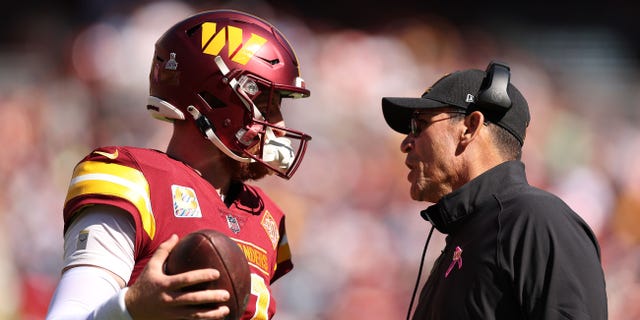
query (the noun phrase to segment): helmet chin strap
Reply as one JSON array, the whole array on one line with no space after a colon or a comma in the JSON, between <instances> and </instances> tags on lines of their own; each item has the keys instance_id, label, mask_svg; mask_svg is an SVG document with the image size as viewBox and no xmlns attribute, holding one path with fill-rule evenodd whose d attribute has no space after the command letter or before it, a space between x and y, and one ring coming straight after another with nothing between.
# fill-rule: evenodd
<instances>
[{"instance_id":1,"label":"helmet chin strap","mask_svg":"<svg viewBox=\"0 0 640 320\"><path fill-rule=\"evenodd\" d=\"M270 126L265 129L265 143L263 147L263 152L261 159L271 166L284 172L292 166L295 158L295 152L291 146L291 140L284 137L277 137ZM226 147L213 131L212 127L207 118L202 115L195 107L190 106L186 109L192 116L201 130L210 141L227 155L236 161L245 162L255 162L256 160L252 158L238 156Z\"/></svg>"},{"instance_id":2,"label":"helmet chin strap","mask_svg":"<svg viewBox=\"0 0 640 320\"><path fill-rule=\"evenodd\" d=\"M262 160L266 163L282 171L285 171L290 168L295 158L295 152L291 146L291 141L283 137L277 137L274 133L272 127L267 127L265 131L265 143L263 147L263 151ZM252 158L242 157L238 156L226 147L213 131L212 127L207 118L202 115L195 107L189 106L187 110L196 122L198 126L208 139L217 147L234 160L242 162L255 162L256 160Z\"/></svg>"},{"instance_id":3,"label":"helmet chin strap","mask_svg":"<svg viewBox=\"0 0 640 320\"><path fill-rule=\"evenodd\" d=\"M241 157L237 155L226 147L218 137L213 131L212 126L207 118L200 113L198 109L191 105L187 107L187 110L191 115L196 122L197 125L203 133L211 142L228 156L237 161L242 162L254 162L254 159L245 157Z\"/></svg>"}]
</instances>

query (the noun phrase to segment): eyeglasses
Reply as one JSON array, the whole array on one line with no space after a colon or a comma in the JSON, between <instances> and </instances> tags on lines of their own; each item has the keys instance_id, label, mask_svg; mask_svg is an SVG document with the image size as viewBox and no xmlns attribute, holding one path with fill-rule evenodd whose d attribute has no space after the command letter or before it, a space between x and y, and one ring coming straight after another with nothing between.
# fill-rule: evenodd
<instances>
[{"instance_id":1,"label":"eyeglasses","mask_svg":"<svg viewBox=\"0 0 640 320\"><path fill-rule=\"evenodd\" d=\"M434 120L426 120L418 118L421 114L430 114L428 113L434 114L434 112L416 112L411 116L410 121L410 134L414 137L419 136L422 131L433 123L454 118L456 114L466 114L466 112L462 110L457 111L446 111L439 113L451 114L455 115L450 117Z\"/></svg>"}]
</instances>

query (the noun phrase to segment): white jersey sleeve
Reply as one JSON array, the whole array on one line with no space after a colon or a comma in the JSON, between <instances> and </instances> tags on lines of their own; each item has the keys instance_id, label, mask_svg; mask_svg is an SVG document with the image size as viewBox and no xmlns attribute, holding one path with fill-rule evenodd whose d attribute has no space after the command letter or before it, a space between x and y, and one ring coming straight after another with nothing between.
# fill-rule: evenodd
<instances>
[{"instance_id":1,"label":"white jersey sleeve","mask_svg":"<svg viewBox=\"0 0 640 320\"><path fill-rule=\"evenodd\" d=\"M63 264L65 269L75 266L82 265L96 266L110 271L120 277L126 284L129 280L134 266L134 250L135 228L133 221L128 213L119 208L105 205L96 205L85 208L71 224L64 235L64 260Z\"/></svg>"},{"instance_id":2,"label":"white jersey sleeve","mask_svg":"<svg viewBox=\"0 0 640 320\"><path fill-rule=\"evenodd\" d=\"M125 295L128 288L121 288L112 274L103 269L89 266L77 266L64 272L50 303L46 320L132 320L126 308L125 301Z\"/></svg>"},{"instance_id":3,"label":"white jersey sleeve","mask_svg":"<svg viewBox=\"0 0 640 320\"><path fill-rule=\"evenodd\" d=\"M110 206L97 205L86 208L72 223L67 230L64 237L64 272L52 298L46 320L77 319L131 319L124 303L124 298L127 288L122 289L118 280L126 284L130 278L134 263L134 250L135 228L131 219L127 213L118 208Z\"/></svg>"}]
</instances>

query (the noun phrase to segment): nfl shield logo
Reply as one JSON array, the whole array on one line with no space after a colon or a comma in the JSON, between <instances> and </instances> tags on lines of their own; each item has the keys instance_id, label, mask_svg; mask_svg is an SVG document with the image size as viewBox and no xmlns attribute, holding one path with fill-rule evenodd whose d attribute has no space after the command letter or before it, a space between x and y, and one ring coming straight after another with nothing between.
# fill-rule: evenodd
<instances>
[{"instance_id":1,"label":"nfl shield logo","mask_svg":"<svg viewBox=\"0 0 640 320\"><path fill-rule=\"evenodd\" d=\"M229 213L226 217L227 223L229 228L234 234L238 234L240 231L240 226L236 217L235 217L230 214Z\"/></svg>"}]
</instances>

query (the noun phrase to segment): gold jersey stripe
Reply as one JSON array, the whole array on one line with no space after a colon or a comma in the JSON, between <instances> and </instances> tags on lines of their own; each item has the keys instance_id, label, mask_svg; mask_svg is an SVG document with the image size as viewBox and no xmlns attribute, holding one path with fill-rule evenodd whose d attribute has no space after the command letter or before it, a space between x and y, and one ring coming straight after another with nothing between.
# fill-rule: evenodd
<instances>
[{"instance_id":1,"label":"gold jersey stripe","mask_svg":"<svg viewBox=\"0 0 640 320\"><path fill-rule=\"evenodd\" d=\"M75 168L65 203L73 198L84 195L95 194L118 197L126 200L133 204L138 210L144 230L152 240L155 235L156 228L155 219L153 215L149 193L149 186L147 180L141 172L133 168L117 164L92 161L86 161L81 163Z\"/></svg>"},{"instance_id":2,"label":"gold jersey stripe","mask_svg":"<svg viewBox=\"0 0 640 320\"><path fill-rule=\"evenodd\" d=\"M279 264L283 262L291 259L291 253L290 248L286 234L281 237L280 242L277 249L277 264Z\"/></svg>"}]
</instances>

